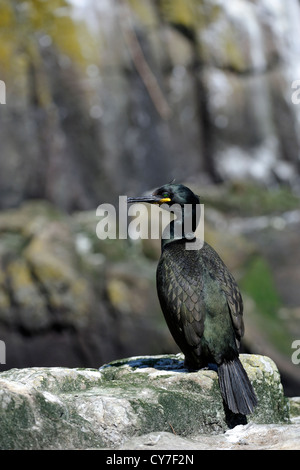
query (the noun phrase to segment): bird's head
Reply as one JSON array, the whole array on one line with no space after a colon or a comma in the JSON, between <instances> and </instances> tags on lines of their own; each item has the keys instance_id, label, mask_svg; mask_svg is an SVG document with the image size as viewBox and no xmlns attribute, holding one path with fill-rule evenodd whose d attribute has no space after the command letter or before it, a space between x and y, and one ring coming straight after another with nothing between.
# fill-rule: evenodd
<instances>
[{"instance_id":1,"label":"bird's head","mask_svg":"<svg viewBox=\"0 0 300 470\"><path fill-rule=\"evenodd\" d=\"M146 202L148 203L162 205L164 204L166 209L174 204L178 204L182 207L186 204L193 204L191 205L199 204L199 197L192 192L189 188L181 184L168 183L160 187L153 191L153 193L148 196L135 197L129 197L127 200L128 203Z\"/></svg>"},{"instance_id":2,"label":"bird's head","mask_svg":"<svg viewBox=\"0 0 300 470\"><path fill-rule=\"evenodd\" d=\"M191 242L195 239L195 232L199 223L200 217L200 201L199 196L195 195L189 188L181 184L174 184L173 182L164 185L156 189L149 196L133 197L126 198L128 203L134 203L145 202L161 206L161 208L173 213L176 218L164 229L162 236L162 249L169 243L174 240L183 239L187 240Z\"/></svg>"}]
</instances>

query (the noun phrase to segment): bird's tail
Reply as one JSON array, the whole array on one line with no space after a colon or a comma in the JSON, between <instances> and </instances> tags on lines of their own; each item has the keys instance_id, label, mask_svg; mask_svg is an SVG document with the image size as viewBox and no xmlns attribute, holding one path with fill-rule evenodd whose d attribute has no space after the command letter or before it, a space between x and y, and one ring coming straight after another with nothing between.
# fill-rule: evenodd
<instances>
[{"instance_id":1,"label":"bird's tail","mask_svg":"<svg viewBox=\"0 0 300 470\"><path fill-rule=\"evenodd\" d=\"M252 413L257 403L257 398L246 372L238 357L229 361L225 361L220 365L218 367L218 377L222 396L229 409L234 413L240 413L244 415Z\"/></svg>"}]
</instances>

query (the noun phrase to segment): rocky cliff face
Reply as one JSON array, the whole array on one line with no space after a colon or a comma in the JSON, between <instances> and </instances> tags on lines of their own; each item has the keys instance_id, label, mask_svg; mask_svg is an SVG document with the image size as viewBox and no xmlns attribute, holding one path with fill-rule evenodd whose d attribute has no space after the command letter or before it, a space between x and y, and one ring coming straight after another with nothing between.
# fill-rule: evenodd
<instances>
[{"instance_id":1,"label":"rocky cliff face","mask_svg":"<svg viewBox=\"0 0 300 470\"><path fill-rule=\"evenodd\" d=\"M278 180L293 182L299 174L299 135L300 107L292 103L292 82L299 77L299 40L300 10L298 1L278 2L241 0L228 2L219 0L161 1L87 1L83 4L58 0L54 2L1 0L0 39L0 77L7 85L6 105L1 105L0 124L1 153L0 168L0 207L11 207L30 197L43 197L68 210L90 208L119 194L143 190L169 181L174 177L178 179L211 180L251 177L271 183Z\"/></svg>"},{"instance_id":2,"label":"rocky cliff face","mask_svg":"<svg viewBox=\"0 0 300 470\"><path fill-rule=\"evenodd\" d=\"M1 268L0 287L0 339L6 343L6 362L1 368L59 365L95 367L99 364L127 354L141 353L150 350L158 351L159 344L164 344L167 331L162 332L154 325L160 313L157 299L153 294L155 270L155 264L152 260L142 264L137 276L137 260L130 261L131 256L136 257L135 250L131 251L127 240L101 242L96 236L97 219L95 213L84 212L70 218L46 202L34 202L0 214L0 264Z\"/></svg>"}]
</instances>

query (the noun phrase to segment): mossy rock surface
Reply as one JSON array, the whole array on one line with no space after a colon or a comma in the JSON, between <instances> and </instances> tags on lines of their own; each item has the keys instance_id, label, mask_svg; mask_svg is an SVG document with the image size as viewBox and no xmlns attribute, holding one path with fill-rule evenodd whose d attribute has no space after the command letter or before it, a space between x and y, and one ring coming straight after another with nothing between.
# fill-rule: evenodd
<instances>
[{"instance_id":1,"label":"mossy rock surface","mask_svg":"<svg viewBox=\"0 0 300 470\"><path fill-rule=\"evenodd\" d=\"M228 423L224 411L216 371L207 369L196 372L189 372L184 369L182 354L174 355L135 357L118 361L103 366L98 370L92 369L43 368L13 369L0 374L0 448L5 449L67 449L112 448L122 445L129 438L156 431L176 433L176 435L188 437L201 433L210 435L222 433L228 429ZM241 355L241 359L258 395L259 405L247 421L255 423L289 423L288 402L284 397L278 371L273 361L265 356Z\"/></svg>"}]
</instances>

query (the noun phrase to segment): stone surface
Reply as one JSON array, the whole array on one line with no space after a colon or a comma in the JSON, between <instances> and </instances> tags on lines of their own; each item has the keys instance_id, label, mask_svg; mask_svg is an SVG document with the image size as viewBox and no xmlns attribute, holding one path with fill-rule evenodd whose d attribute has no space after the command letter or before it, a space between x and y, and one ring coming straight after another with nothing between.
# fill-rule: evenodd
<instances>
[{"instance_id":1,"label":"stone surface","mask_svg":"<svg viewBox=\"0 0 300 470\"><path fill-rule=\"evenodd\" d=\"M203 434L195 436L191 438L186 438L169 433L164 432L150 433L146 435L129 439L125 444L120 447L121 450L151 450L153 453L156 450L256 450L300 450L300 423L285 425L265 425L250 423L246 425L239 425L232 429L222 434L214 435L207 435Z\"/></svg>"},{"instance_id":2,"label":"stone surface","mask_svg":"<svg viewBox=\"0 0 300 470\"><path fill-rule=\"evenodd\" d=\"M87 369L46 368L14 369L0 374L0 448L5 449L67 449L112 448L124 445L128 439L150 433L174 433L179 437L191 438L200 434L210 435L223 433L235 424L241 424L224 413L216 372L212 370L203 370L189 374L183 367L183 357L180 355L163 356L135 357L111 363L102 367L98 370ZM253 384L258 396L259 405L256 410L248 419L249 423L261 424L289 424L288 402L284 397L279 375L276 366L269 358L262 356L242 355L241 359ZM166 434L168 440L160 444L168 446L170 436ZM234 435L235 443L239 439Z\"/></svg>"}]
</instances>

